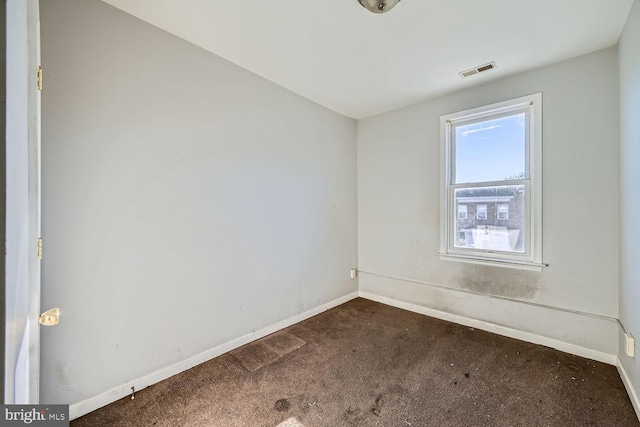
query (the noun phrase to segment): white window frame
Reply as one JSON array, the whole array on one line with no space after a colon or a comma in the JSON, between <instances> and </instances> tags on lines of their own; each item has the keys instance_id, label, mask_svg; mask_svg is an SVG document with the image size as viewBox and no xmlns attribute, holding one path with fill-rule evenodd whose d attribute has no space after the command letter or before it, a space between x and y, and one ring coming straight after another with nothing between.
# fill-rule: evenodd
<instances>
[{"instance_id":1,"label":"white window frame","mask_svg":"<svg viewBox=\"0 0 640 427\"><path fill-rule=\"evenodd\" d=\"M488 218L488 209L486 204L481 204L483 205L478 204L477 206L476 204L476 219L481 220L487 220ZM481 217L480 214L481 210L484 214L484 217Z\"/></svg>"},{"instance_id":2,"label":"white window frame","mask_svg":"<svg viewBox=\"0 0 640 427\"><path fill-rule=\"evenodd\" d=\"M468 205L466 204L459 204L458 207L458 214L457 219L462 220L467 220L468 218ZM464 209L462 212L459 208L464 207ZM464 213L464 216L460 216L461 213Z\"/></svg>"},{"instance_id":3,"label":"white window frame","mask_svg":"<svg viewBox=\"0 0 640 427\"><path fill-rule=\"evenodd\" d=\"M455 261L539 271L544 267L542 253L542 92L518 98L441 116L441 209L440 258L449 261ZM525 251L521 253L455 247L456 206L454 194L455 187L482 187L501 186L508 183L514 185L523 185L525 189L525 231ZM454 156L455 144L455 127L475 122L494 119L524 112L526 118L525 177L521 179L473 183L455 184Z\"/></svg>"},{"instance_id":4,"label":"white window frame","mask_svg":"<svg viewBox=\"0 0 640 427\"><path fill-rule=\"evenodd\" d=\"M504 203L499 203L498 205L497 203L496 216L496 220L503 221L509 220L509 205ZM502 218L500 218L500 208L504 206L506 209L506 217Z\"/></svg>"}]
</instances>

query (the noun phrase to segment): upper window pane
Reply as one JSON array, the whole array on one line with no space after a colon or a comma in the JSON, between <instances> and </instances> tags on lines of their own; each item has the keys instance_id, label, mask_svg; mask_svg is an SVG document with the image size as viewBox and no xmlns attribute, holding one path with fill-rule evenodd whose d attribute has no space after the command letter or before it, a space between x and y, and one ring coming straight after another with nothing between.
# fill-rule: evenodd
<instances>
[{"instance_id":1,"label":"upper window pane","mask_svg":"<svg viewBox=\"0 0 640 427\"><path fill-rule=\"evenodd\" d=\"M455 127L455 183L483 182L525 178L526 148L526 113L520 113L514 115L472 123Z\"/></svg>"}]
</instances>

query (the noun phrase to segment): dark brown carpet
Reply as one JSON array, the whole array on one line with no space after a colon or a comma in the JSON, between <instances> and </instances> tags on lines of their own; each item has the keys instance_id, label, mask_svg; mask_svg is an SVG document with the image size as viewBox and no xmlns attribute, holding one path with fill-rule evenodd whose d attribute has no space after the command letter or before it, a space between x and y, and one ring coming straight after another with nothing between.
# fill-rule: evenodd
<instances>
[{"instance_id":1,"label":"dark brown carpet","mask_svg":"<svg viewBox=\"0 0 640 427\"><path fill-rule=\"evenodd\" d=\"M362 299L357 299L189 370L137 393L135 399L125 398L72 422L72 427L123 426L257 426L274 427L278 425L314 427L363 426L640 426L615 367L535 345L420 315Z\"/></svg>"}]
</instances>

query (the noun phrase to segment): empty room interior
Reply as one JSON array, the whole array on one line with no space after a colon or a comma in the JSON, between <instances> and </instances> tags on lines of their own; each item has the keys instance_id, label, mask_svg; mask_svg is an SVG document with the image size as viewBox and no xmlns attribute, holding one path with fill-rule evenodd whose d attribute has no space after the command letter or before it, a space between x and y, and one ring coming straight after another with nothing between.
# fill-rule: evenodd
<instances>
[{"instance_id":1,"label":"empty room interior","mask_svg":"<svg viewBox=\"0 0 640 427\"><path fill-rule=\"evenodd\" d=\"M248 0L39 0L39 52L42 69L40 170L42 259L39 263L39 312L59 307L59 324L39 327L38 393L41 404L68 404L72 426L564 426L640 426L640 351L634 337L640 337L640 3L636 0L499 1L443 0L356 0L259 2ZM7 137L6 288L16 279L12 252L12 146L19 143ZM20 403L15 378L21 355L13 330L5 335L5 403ZM10 95L13 89L7 84L7 126L12 126ZM6 295L6 313L13 312L11 293ZM7 58L12 59L8 29Z\"/></svg>"}]
</instances>

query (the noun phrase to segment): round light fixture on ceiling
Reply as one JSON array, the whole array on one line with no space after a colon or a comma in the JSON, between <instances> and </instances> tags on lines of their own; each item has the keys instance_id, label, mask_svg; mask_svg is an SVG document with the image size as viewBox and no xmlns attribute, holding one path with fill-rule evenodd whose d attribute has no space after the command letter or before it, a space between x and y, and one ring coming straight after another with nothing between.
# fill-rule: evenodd
<instances>
[{"instance_id":1,"label":"round light fixture on ceiling","mask_svg":"<svg viewBox=\"0 0 640 427\"><path fill-rule=\"evenodd\" d=\"M361 5L370 11L374 13L383 13L388 11L392 9L400 0L358 0Z\"/></svg>"}]
</instances>

